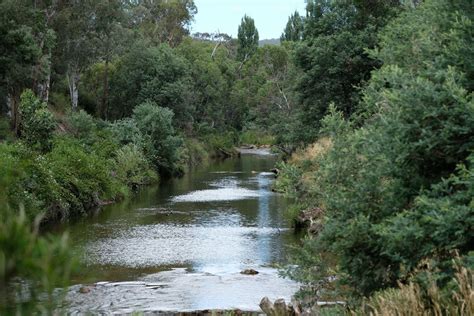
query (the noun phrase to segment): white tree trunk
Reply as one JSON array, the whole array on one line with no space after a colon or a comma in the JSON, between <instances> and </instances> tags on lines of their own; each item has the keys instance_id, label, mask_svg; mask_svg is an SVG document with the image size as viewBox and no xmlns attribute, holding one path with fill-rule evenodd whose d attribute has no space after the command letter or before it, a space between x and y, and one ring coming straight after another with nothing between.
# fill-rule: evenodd
<instances>
[{"instance_id":1,"label":"white tree trunk","mask_svg":"<svg viewBox=\"0 0 474 316\"><path fill-rule=\"evenodd\" d=\"M48 104L49 98L50 85L51 77L51 68L49 64L47 70L46 68L46 73L43 78L39 81L37 85L37 89L38 97L43 101Z\"/></svg>"},{"instance_id":2,"label":"white tree trunk","mask_svg":"<svg viewBox=\"0 0 474 316\"><path fill-rule=\"evenodd\" d=\"M7 94L6 98L7 112L7 116L11 118L13 115L12 110L13 112L13 99L11 95L9 94Z\"/></svg>"},{"instance_id":3,"label":"white tree trunk","mask_svg":"<svg viewBox=\"0 0 474 316\"><path fill-rule=\"evenodd\" d=\"M76 111L78 107L78 97L79 95L78 88L80 77L79 71L78 71L76 67L70 67L68 71L67 76L69 88L71 103L73 111Z\"/></svg>"}]
</instances>

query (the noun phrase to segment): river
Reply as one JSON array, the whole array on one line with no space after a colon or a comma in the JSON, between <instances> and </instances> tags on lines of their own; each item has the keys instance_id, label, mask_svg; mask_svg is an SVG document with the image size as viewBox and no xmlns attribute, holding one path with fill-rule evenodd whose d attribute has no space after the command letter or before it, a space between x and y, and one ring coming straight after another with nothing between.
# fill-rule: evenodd
<instances>
[{"instance_id":1,"label":"river","mask_svg":"<svg viewBox=\"0 0 474 316\"><path fill-rule=\"evenodd\" d=\"M115 313L163 311L191 311L211 309L240 309L246 311L258 311L261 298L267 296L271 299L284 298L288 301L298 288L298 283L279 277L276 265L284 263L289 253L289 247L298 241L289 227L283 213L288 202L283 196L271 192L271 184L275 176L269 172L275 162L275 157L264 151L251 151L239 157L215 162L191 171L181 178L164 181L161 185L143 188L129 200L118 204L106 206L94 216L86 218L68 226L74 252L81 257L85 267L80 275L75 277L66 297L66 308L69 313ZM244 268L259 271L258 275L245 275L240 273Z\"/></svg>"}]
</instances>

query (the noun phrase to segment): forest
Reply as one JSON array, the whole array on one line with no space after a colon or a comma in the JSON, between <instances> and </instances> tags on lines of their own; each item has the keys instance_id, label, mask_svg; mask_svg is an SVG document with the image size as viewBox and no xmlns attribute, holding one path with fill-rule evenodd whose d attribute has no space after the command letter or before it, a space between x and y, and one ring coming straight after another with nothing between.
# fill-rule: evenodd
<instances>
[{"instance_id":1,"label":"forest","mask_svg":"<svg viewBox=\"0 0 474 316\"><path fill-rule=\"evenodd\" d=\"M297 11L290 15L278 45L259 45L259 33L251 16L243 15L236 39L224 33L189 33L190 26L199 9L192 0L1 0L0 5L0 298L0 307L10 308L9 283L20 278L39 285L29 295L41 295L66 286L82 264L71 255L67 234L51 233L49 226L90 215L94 208L128 199L142 187L179 177L200 164L237 155L235 148L243 145L270 146L279 158L273 190L293 200L286 217L298 227L298 218L309 215L310 228L280 273L302 284L296 297L318 316L317 301L344 301L348 303L325 310L326 314L387 315L472 315L474 311L474 49L473 0L307 0L305 15Z\"/></svg>"}]
</instances>

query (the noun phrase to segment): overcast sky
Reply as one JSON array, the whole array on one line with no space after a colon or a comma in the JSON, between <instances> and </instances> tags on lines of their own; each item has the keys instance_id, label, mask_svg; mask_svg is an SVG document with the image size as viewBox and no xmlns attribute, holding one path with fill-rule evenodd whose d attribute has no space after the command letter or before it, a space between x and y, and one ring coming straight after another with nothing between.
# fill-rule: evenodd
<instances>
[{"instance_id":1,"label":"overcast sky","mask_svg":"<svg viewBox=\"0 0 474 316\"><path fill-rule=\"evenodd\" d=\"M219 31L230 35L236 38L238 27L242 17L246 14L253 18L259 33L260 39L279 38L288 20L288 16L297 10L304 15L305 9L305 5L304 0L194 0L198 10L195 20L191 27L191 33L200 32L208 32L210 33Z\"/></svg>"}]
</instances>

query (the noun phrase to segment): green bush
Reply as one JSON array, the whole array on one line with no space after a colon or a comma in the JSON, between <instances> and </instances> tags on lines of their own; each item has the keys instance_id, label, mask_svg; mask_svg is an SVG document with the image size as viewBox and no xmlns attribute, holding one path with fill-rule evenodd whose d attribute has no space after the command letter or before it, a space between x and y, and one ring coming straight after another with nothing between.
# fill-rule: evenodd
<instances>
[{"instance_id":1,"label":"green bush","mask_svg":"<svg viewBox=\"0 0 474 316\"><path fill-rule=\"evenodd\" d=\"M81 139L93 139L93 134L96 128L96 123L93 117L83 110L80 110L75 112L74 111L69 114L67 118L67 121L70 133L74 136Z\"/></svg>"},{"instance_id":2,"label":"green bush","mask_svg":"<svg viewBox=\"0 0 474 316\"><path fill-rule=\"evenodd\" d=\"M126 119L119 120L111 124L109 128L112 134L113 138L123 145L133 144L143 148L145 147L145 140L135 120L130 118Z\"/></svg>"},{"instance_id":3,"label":"green bush","mask_svg":"<svg viewBox=\"0 0 474 316\"><path fill-rule=\"evenodd\" d=\"M182 151L180 155L183 164L191 167L196 166L205 162L209 160L209 154L205 147L205 145L198 140L190 138L186 138L184 142L184 146L182 147Z\"/></svg>"},{"instance_id":4,"label":"green bush","mask_svg":"<svg viewBox=\"0 0 474 316\"><path fill-rule=\"evenodd\" d=\"M93 152L88 152L79 144L75 141L65 137L55 139L53 150L45 156L45 160L49 163L54 178L60 187L60 200L68 206L65 208L75 213L84 213L104 200L113 200L126 194L126 191L118 180L113 175L111 162L103 157L99 156ZM50 205L54 205L56 201L51 201Z\"/></svg>"},{"instance_id":5,"label":"green bush","mask_svg":"<svg viewBox=\"0 0 474 316\"><path fill-rule=\"evenodd\" d=\"M21 96L20 108L21 122L21 129L20 127L21 138L25 140L29 144L42 150L49 149L53 131L55 130L56 124L52 113L48 109L46 103L41 102L34 94L31 90L25 90Z\"/></svg>"},{"instance_id":6,"label":"green bush","mask_svg":"<svg viewBox=\"0 0 474 316\"><path fill-rule=\"evenodd\" d=\"M127 194L127 190L121 182L113 176L112 161L87 150L79 141L66 137L56 137L53 142L52 150L48 153L43 155L35 152L20 144L0 147L0 155L7 163L0 167L0 173L15 173L16 177L11 177L8 186L8 200L16 209L21 205L25 205L28 217L33 220L38 214L44 213L44 221L62 219L83 214L104 200L114 200Z\"/></svg>"},{"instance_id":7,"label":"green bush","mask_svg":"<svg viewBox=\"0 0 474 316\"><path fill-rule=\"evenodd\" d=\"M241 144L250 144L259 146L266 145L273 145L275 142L275 138L271 135L266 132L254 130L249 130L242 132L239 138L240 145Z\"/></svg>"},{"instance_id":8,"label":"green bush","mask_svg":"<svg viewBox=\"0 0 474 316\"><path fill-rule=\"evenodd\" d=\"M440 0L425 1L415 9L407 11L388 25L380 36L381 47L370 54L384 62L383 66L372 74L354 122L347 122L335 111L322 120L324 132L334 137L332 148L324 155L319 157L306 196L311 198L311 203L325 210L324 228L311 247L314 253L332 253L338 257L337 265L341 283L347 285L359 296L369 296L375 291L396 286L398 282L405 282L421 261L428 258L437 265L440 279L452 277L453 269L450 263L454 250L458 250L462 258L467 257L474 243L473 223L474 213L472 169L474 142L474 126L473 71L468 61L472 59L472 46L469 39L472 32L472 6L469 1L448 2ZM320 263L315 255L314 266Z\"/></svg>"},{"instance_id":9,"label":"green bush","mask_svg":"<svg viewBox=\"0 0 474 316\"><path fill-rule=\"evenodd\" d=\"M68 237L66 234L61 236L47 236L39 235L37 228L32 230L30 221L27 219L24 212L15 213L2 206L0 209L0 288L4 287L8 281L15 277L19 277L27 279L35 284L17 291L24 295L26 290L31 297L35 298L44 293L51 295L55 288L66 286L72 273L78 268L78 261L71 253L68 243ZM13 293L7 293L6 297L0 298L1 305L15 304L17 299Z\"/></svg>"},{"instance_id":10,"label":"green bush","mask_svg":"<svg viewBox=\"0 0 474 316\"><path fill-rule=\"evenodd\" d=\"M0 142L5 141L12 141L14 137L14 136L10 128L10 124L9 120L5 117L0 117Z\"/></svg>"},{"instance_id":11,"label":"green bush","mask_svg":"<svg viewBox=\"0 0 474 316\"><path fill-rule=\"evenodd\" d=\"M130 187L135 187L140 185L147 184L158 181L158 176L152 168L139 147L135 145L130 144L124 146L117 151L114 160L114 167L116 176L118 180Z\"/></svg>"},{"instance_id":12,"label":"green bush","mask_svg":"<svg viewBox=\"0 0 474 316\"><path fill-rule=\"evenodd\" d=\"M232 155L236 153L235 148L238 144L239 140L237 133L233 131L230 131L217 134L210 134L203 137L205 144L210 148L211 156L228 156Z\"/></svg>"},{"instance_id":13,"label":"green bush","mask_svg":"<svg viewBox=\"0 0 474 316\"><path fill-rule=\"evenodd\" d=\"M132 119L143 137L145 155L148 159L157 169L160 173L167 174L181 173L183 171L179 169L179 148L183 142L181 138L177 136L172 123L174 113L170 110L159 106L152 102L146 102L137 106L133 111Z\"/></svg>"},{"instance_id":14,"label":"green bush","mask_svg":"<svg viewBox=\"0 0 474 316\"><path fill-rule=\"evenodd\" d=\"M302 170L295 165L290 163L280 162L275 166L279 171L277 179L273 184L272 189L278 192L281 192L294 197L296 196L300 187L300 181L303 173Z\"/></svg>"}]
</instances>

